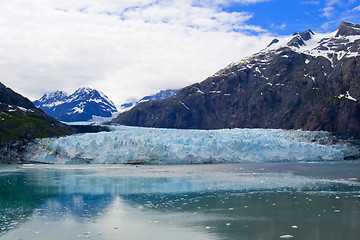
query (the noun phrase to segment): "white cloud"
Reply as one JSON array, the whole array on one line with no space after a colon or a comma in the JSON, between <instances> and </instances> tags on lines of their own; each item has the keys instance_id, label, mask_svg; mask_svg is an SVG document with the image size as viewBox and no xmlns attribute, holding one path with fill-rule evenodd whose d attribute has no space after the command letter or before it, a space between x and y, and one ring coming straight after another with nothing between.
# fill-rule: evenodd
<instances>
[{"instance_id":1,"label":"white cloud","mask_svg":"<svg viewBox=\"0 0 360 240\"><path fill-rule=\"evenodd\" d=\"M333 17L337 14L338 14L338 7L339 6L344 5L343 1L341 0L326 0L325 8L322 9L323 14L321 15L329 19Z\"/></svg>"},{"instance_id":2,"label":"white cloud","mask_svg":"<svg viewBox=\"0 0 360 240\"><path fill-rule=\"evenodd\" d=\"M354 13L360 10L360 6L355 7L358 5L356 0L326 0L325 3L325 7L320 11L322 12L321 16L326 18L328 20L321 25L321 26L323 30L327 30L332 29L334 25L338 25L343 21L358 22L360 18L358 14Z\"/></svg>"},{"instance_id":3,"label":"white cloud","mask_svg":"<svg viewBox=\"0 0 360 240\"><path fill-rule=\"evenodd\" d=\"M225 0L194 0L193 3L201 5L226 5L235 3L244 4L242 5L254 4L262 2L267 2L272 0L231 0L233 1Z\"/></svg>"},{"instance_id":4,"label":"white cloud","mask_svg":"<svg viewBox=\"0 0 360 240\"><path fill-rule=\"evenodd\" d=\"M319 5L320 3L320 1L306 0L307 1L303 1L299 2L302 4L313 5Z\"/></svg>"},{"instance_id":5,"label":"white cloud","mask_svg":"<svg viewBox=\"0 0 360 240\"><path fill-rule=\"evenodd\" d=\"M260 27L246 24L253 14L243 12L225 13L216 6L201 6L190 0L179 1L151 0L105 0L101 1L90 0L64 1L50 0L9 0L0 2L0 69L3 83L31 99L39 98L43 93L59 89L72 93L77 87L86 86L97 88L109 96L116 104L120 104L131 98L138 98L165 88L179 88L202 80L228 64L261 49L271 41L271 37ZM249 31L261 33L254 37L241 32ZM261 1L236 1L245 4L253 3ZM227 1L214 1L219 5Z\"/></svg>"},{"instance_id":6,"label":"white cloud","mask_svg":"<svg viewBox=\"0 0 360 240\"><path fill-rule=\"evenodd\" d=\"M352 12L353 11L355 12L360 11L360 5L354 8L353 8Z\"/></svg>"},{"instance_id":7,"label":"white cloud","mask_svg":"<svg viewBox=\"0 0 360 240\"><path fill-rule=\"evenodd\" d=\"M331 5L326 7L323 10L323 14L321 15L329 19L330 18L335 15L336 11L335 7L334 7Z\"/></svg>"},{"instance_id":8,"label":"white cloud","mask_svg":"<svg viewBox=\"0 0 360 240\"><path fill-rule=\"evenodd\" d=\"M271 24L270 27L272 29L276 29L285 30L287 26L285 23L280 25Z\"/></svg>"}]
</instances>

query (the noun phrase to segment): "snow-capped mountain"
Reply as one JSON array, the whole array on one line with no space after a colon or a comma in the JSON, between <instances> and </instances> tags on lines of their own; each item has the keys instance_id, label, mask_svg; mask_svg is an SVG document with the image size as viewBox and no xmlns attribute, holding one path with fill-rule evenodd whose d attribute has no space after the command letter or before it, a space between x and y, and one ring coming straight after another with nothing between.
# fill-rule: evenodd
<instances>
[{"instance_id":1,"label":"snow-capped mountain","mask_svg":"<svg viewBox=\"0 0 360 240\"><path fill-rule=\"evenodd\" d=\"M268 47L258 53L232 64L200 83L189 86L180 90L175 97L156 102L149 102L141 104L128 111L119 115L113 122L125 125L174 128L216 129L223 128L272 128L318 130L325 130L335 132L360 132L360 25L347 22L343 22L335 32L327 34L316 34L310 30L282 39L274 39Z\"/></svg>"},{"instance_id":2,"label":"snow-capped mountain","mask_svg":"<svg viewBox=\"0 0 360 240\"><path fill-rule=\"evenodd\" d=\"M79 89L70 95L62 91L58 91L50 93L45 94L38 100L34 101L35 106L39 107L41 109L47 114L61 121L67 122L88 121L95 118L100 117L111 117L113 113L117 112L116 108L112 101L103 93L94 89L84 87Z\"/></svg>"},{"instance_id":3,"label":"snow-capped mountain","mask_svg":"<svg viewBox=\"0 0 360 240\"><path fill-rule=\"evenodd\" d=\"M178 90L174 90L169 89L165 90L162 90L159 92L153 95L143 97L143 98L137 101L126 103L121 105L121 109L120 112L128 111L129 110L135 106L143 102L154 101L160 101L167 98L171 97L177 94Z\"/></svg>"}]
</instances>

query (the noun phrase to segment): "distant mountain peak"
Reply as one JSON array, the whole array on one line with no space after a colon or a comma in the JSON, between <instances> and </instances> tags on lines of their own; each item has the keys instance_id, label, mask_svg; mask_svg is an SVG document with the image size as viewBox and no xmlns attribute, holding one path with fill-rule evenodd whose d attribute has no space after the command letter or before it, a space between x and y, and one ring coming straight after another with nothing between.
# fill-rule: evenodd
<instances>
[{"instance_id":1,"label":"distant mountain peak","mask_svg":"<svg viewBox=\"0 0 360 240\"><path fill-rule=\"evenodd\" d=\"M301 48L299 47L305 45L305 41L310 40L314 34L310 29L306 31L305 32L299 33L294 34L294 37L286 44L289 46L291 46L299 48Z\"/></svg>"},{"instance_id":2,"label":"distant mountain peak","mask_svg":"<svg viewBox=\"0 0 360 240\"><path fill-rule=\"evenodd\" d=\"M69 95L66 93L58 90L52 93L48 93L38 100L34 101L34 104L40 108L46 113L51 116L61 121L69 122L78 121L87 121L99 117L111 117L113 113L118 112L113 102L103 93L94 89L87 87L82 87L77 89L73 94Z\"/></svg>"},{"instance_id":3,"label":"distant mountain peak","mask_svg":"<svg viewBox=\"0 0 360 240\"><path fill-rule=\"evenodd\" d=\"M344 22L339 26L337 31L329 33L315 33L309 29L301 33L294 33L293 35L286 38L278 39L274 39L265 49L260 52L231 65L230 67L235 64L241 64L247 61L269 53L282 54L290 49L292 51L314 57L323 57L329 60L333 66L342 58L348 58L358 56L360 55L360 25L346 22Z\"/></svg>"},{"instance_id":4,"label":"distant mountain peak","mask_svg":"<svg viewBox=\"0 0 360 240\"><path fill-rule=\"evenodd\" d=\"M129 102L121 105L121 112L127 111L134 107L135 106L141 103L151 101L160 101L167 98L174 96L178 91L179 90L169 89L165 89L167 90L162 90L159 92L153 95L146 96L137 101Z\"/></svg>"},{"instance_id":5,"label":"distant mountain peak","mask_svg":"<svg viewBox=\"0 0 360 240\"><path fill-rule=\"evenodd\" d=\"M88 87L81 87L77 89L74 93L74 94L78 94L82 93L85 94L89 94L95 91L98 91Z\"/></svg>"},{"instance_id":6,"label":"distant mountain peak","mask_svg":"<svg viewBox=\"0 0 360 240\"><path fill-rule=\"evenodd\" d=\"M62 101L68 98L69 94L63 91L62 91L56 90L58 91L47 93L46 93L38 100L42 102L49 101L53 101L51 100L55 98L59 101Z\"/></svg>"}]
</instances>

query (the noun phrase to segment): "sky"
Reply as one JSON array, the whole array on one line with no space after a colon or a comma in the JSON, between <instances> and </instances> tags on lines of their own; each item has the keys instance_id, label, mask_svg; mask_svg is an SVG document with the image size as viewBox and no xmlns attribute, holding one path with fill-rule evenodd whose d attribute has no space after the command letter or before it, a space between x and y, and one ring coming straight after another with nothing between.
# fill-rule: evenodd
<instances>
[{"instance_id":1,"label":"sky","mask_svg":"<svg viewBox=\"0 0 360 240\"><path fill-rule=\"evenodd\" d=\"M80 87L88 87L103 91L118 107L124 103L136 100L164 89L178 89L204 80L229 64L259 51L267 46L275 36L279 38L310 29L318 33L333 32L344 21L360 23L360 0L202 0L23 0L0 0L0 82L31 100L36 100L46 93L61 89L71 94Z\"/></svg>"}]
</instances>

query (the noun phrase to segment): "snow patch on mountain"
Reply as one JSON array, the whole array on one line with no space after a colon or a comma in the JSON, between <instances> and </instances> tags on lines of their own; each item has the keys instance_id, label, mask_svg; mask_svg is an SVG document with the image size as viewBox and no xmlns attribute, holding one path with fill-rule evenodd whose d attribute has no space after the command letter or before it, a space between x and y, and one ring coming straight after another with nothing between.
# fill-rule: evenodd
<instances>
[{"instance_id":1,"label":"snow patch on mountain","mask_svg":"<svg viewBox=\"0 0 360 240\"><path fill-rule=\"evenodd\" d=\"M321 57L325 58L331 62L332 67L334 67L336 62L340 61L343 58L360 57L360 25L344 22L339 27L336 31L329 33L315 33L310 30L300 33L296 33L291 36L275 39L264 49L258 53L245 58L237 62L234 62L214 74L212 77L216 77L229 74L228 70L235 66L238 66L240 71L253 68L254 66L259 65L265 69L272 59L271 55L274 54L281 55L285 58L289 56L283 53L285 49L290 49L294 52L307 55L311 57ZM306 59L306 64L310 63L310 59ZM256 67L260 73L261 68ZM351 31L352 28L355 31Z\"/></svg>"},{"instance_id":2,"label":"snow patch on mountain","mask_svg":"<svg viewBox=\"0 0 360 240\"><path fill-rule=\"evenodd\" d=\"M355 42L360 45L360 32L356 35L342 35L338 33L343 29L350 27L354 28L354 26L350 26L349 27L350 23L343 23L344 25L340 26L337 31L329 33L321 34L323 33L314 33L310 30L302 33L298 33L292 36L282 39L277 42L272 44L263 50L262 52L275 51L282 51L282 49L286 47L291 49L296 52L308 55L314 57L323 57L327 59L331 62L338 61L344 57L348 58L351 57L355 57L360 55L359 48L352 47ZM304 36L308 36L305 39Z\"/></svg>"},{"instance_id":3,"label":"snow patch on mountain","mask_svg":"<svg viewBox=\"0 0 360 240\"><path fill-rule=\"evenodd\" d=\"M121 105L121 107L119 112L124 112L129 110L135 106L141 103L151 101L160 101L167 98L174 96L179 91L177 90L168 89L166 90L162 90L159 92L153 95L143 97L143 98L137 101L129 102Z\"/></svg>"}]
</instances>

